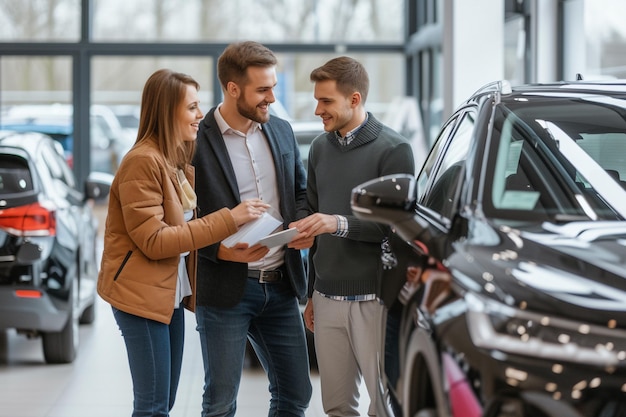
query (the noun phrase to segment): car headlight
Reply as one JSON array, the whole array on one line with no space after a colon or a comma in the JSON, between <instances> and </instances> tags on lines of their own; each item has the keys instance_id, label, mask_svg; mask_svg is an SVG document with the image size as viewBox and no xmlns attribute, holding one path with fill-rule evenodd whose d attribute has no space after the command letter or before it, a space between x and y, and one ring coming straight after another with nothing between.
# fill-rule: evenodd
<instances>
[{"instance_id":1,"label":"car headlight","mask_svg":"<svg viewBox=\"0 0 626 417\"><path fill-rule=\"evenodd\" d=\"M470 336L474 344L479 348L495 350L511 354L536 357L560 361L565 361L605 367L616 367L626 359L626 332L618 329L570 321L530 312L470 293L464 295L468 307L467 322Z\"/></svg>"}]
</instances>

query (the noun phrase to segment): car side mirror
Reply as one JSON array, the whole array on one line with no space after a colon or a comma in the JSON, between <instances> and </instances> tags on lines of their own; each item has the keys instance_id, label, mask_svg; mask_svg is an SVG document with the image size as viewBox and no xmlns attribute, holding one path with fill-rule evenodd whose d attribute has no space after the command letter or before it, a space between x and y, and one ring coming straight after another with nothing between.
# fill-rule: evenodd
<instances>
[{"instance_id":1,"label":"car side mirror","mask_svg":"<svg viewBox=\"0 0 626 417\"><path fill-rule=\"evenodd\" d=\"M102 172L93 172L89 174L89 175L85 183L85 199L101 200L105 199L108 195L110 191L114 176L110 174Z\"/></svg>"},{"instance_id":2,"label":"car side mirror","mask_svg":"<svg viewBox=\"0 0 626 417\"><path fill-rule=\"evenodd\" d=\"M393 174L368 181L352 189L351 208L356 217L361 219L385 224L393 226L399 236L408 241L414 240L427 225L414 213L417 199L416 180L414 176L407 174Z\"/></svg>"}]
</instances>

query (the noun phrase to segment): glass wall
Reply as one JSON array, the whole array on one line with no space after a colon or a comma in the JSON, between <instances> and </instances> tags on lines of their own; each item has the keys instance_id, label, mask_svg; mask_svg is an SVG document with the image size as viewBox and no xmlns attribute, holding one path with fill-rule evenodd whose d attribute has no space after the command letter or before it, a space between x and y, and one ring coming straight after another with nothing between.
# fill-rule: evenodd
<instances>
[{"instance_id":1,"label":"glass wall","mask_svg":"<svg viewBox=\"0 0 626 417\"><path fill-rule=\"evenodd\" d=\"M520 12L516 13L509 13L505 16L504 35L505 33L504 44L504 70L505 78L513 85L523 84L529 81L526 71L527 63L527 43L528 35L526 27L528 16Z\"/></svg>"},{"instance_id":2,"label":"glass wall","mask_svg":"<svg viewBox=\"0 0 626 417\"><path fill-rule=\"evenodd\" d=\"M253 39L262 42L318 43L357 42L403 42L403 26L396 23L402 21L403 11L403 0L371 0L349 1L327 0L286 0L264 1L236 0L119 0L94 0L94 41L141 41L151 42L161 40L181 42L227 42L243 39Z\"/></svg>"},{"instance_id":3,"label":"glass wall","mask_svg":"<svg viewBox=\"0 0 626 417\"><path fill-rule=\"evenodd\" d=\"M72 103L72 59L68 56L3 56L0 60L0 98L3 106L16 104L37 103L51 103L55 102Z\"/></svg>"},{"instance_id":4,"label":"glass wall","mask_svg":"<svg viewBox=\"0 0 626 417\"><path fill-rule=\"evenodd\" d=\"M215 76L215 64L213 58L189 57L129 57L107 56L92 58L92 77L91 88L92 103L117 107L139 105L141 90L145 81L152 72L159 68L168 68L191 75L201 84L200 94L201 106L204 112L221 100L221 90L215 91L212 81ZM337 54L307 53L277 53L278 63L278 84L275 91L277 100L289 119L300 121L316 120L314 113L316 103L313 97L313 85L309 79L310 72ZM403 56L399 54L370 54L354 53L350 55L364 64L372 81L366 107L378 117L384 117L390 102L402 95L404 84L398 81L404 78Z\"/></svg>"},{"instance_id":5,"label":"glass wall","mask_svg":"<svg viewBox=\"0 0 626 417\"><path fill-rule=\"evenodd\" d=\"M121 156L134 140L141 90L146 79L154 70L165 67L192 75L201 84L200 97L205 111L221 100L221 90L214 70L216 58L230 41L253 39L264 43L275 51L279 59L277 96L284 111L280 113L294 121L320 120L314 114L313 86L309 80L311 70L337 55L350 55L363 62L371 75L367 108L383 119L391 102L404 93L405 68L403 15L405 0L274 0L270 1L226 0L0 0L0 106L4 118L11 107L36 104L54 108L70 121L71 140L66 143L68 158L72 158L77 176L82 180L90 170L99 169L114 172Z\"/></svg>"},{"instance_id":6,"label":"glass wall","mask_svg":"<svg viewBox=\"0 0 626 417\"><path fill-rule=\"evenodd\" d=\"M582 73L585 79L597 79L626 78L626 25L624 25L624 16L626 16L626 2L611 0L584 0L584 14L586 62L586 70Z\"/></svg>"},{"instance_id":7,"label":"glass wall","mask_svg":"<svg viewBox=\"0 0 626 417\"><path fill-rule=\"evenodd\" d=\"M67 42L77 42L80 38L80 0L0 0L0 40L5 42L12 41L50 42L56 41Z\"/></svg>"},{"instance_id":8,"label":"glass wall","mask_svg":"<svg viewBox=\"0 0 626 417\"><path fill-rule=\"evenodd\" d=\"M422 126L422 136L419 140L422 144L421 154L429 149L441 127L443 112L443 84L442 25L443 0L417 0L411 11L414 15L408 20L414 22L414 26L407 29L415 32L410 37L414 37L414 43L411 48L412 52L410 57L412 61L411 66L415 83L412 87L412 93L416 96L421 114L421 120L418 124Z\"/></svg>"},{"instance_id":9,"label":"glass wall","mask_svg":"<svg viewBox=\"0 0 626 417\"><path fill-rule=\"evenodd\" d=\"M142 89L147 78L157 69L166 68L192 75L200 85L199 97L203 110L213 101L212 80L214 69L212 58L159 56L141 57L108 56L104 57L94 57L91 61L92 68L91 77L90 137L92 146L99 150L91 153L91 170L115 172L122 158L135 142L137 134Z\"/></svg>"}]
</instances>

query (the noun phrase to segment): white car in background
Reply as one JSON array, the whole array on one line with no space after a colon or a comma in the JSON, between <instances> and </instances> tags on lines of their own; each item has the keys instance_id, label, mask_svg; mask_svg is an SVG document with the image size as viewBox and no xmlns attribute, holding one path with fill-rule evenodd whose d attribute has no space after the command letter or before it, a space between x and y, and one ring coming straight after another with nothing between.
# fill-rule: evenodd
<instances>
[{"instance_id":1,"label":"white car in background","mask_svg":"<svg viewBox=\"0 0 626 417\"><path fill-rule=\"evenodd\" d=\"M73 140L85 140L81 138L75 138L73 134L73 106L69 104L53 103L55 104L30 104L10 106L3 113L0 124L3 128L20 131L31 131L47 134L62 143L68 162L73 163ZM90 107L91 123L89 137L90 144L91 170L109 173L115 172L122 157L130 148L126 135L118 119L109 107L104 105L95 104Z\"/></svg>"}]
</instances>

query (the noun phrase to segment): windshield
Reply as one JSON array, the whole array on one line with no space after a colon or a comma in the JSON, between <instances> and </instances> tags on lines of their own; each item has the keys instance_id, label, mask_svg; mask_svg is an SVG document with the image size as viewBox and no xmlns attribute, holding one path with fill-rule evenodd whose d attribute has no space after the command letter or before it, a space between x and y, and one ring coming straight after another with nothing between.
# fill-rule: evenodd
<instances>
[{"instance_id":1,"label":"windshield","mask_svg":"<svg viewBox=\"0 0 626 417\"><path fill-rule=\"evenodd\" d=\"M491 190L487 191L491 198L485 207L492 217L507 218L549 219L553 221L615 219L626 219L626 100L609 97L579 97L573 98L565 96L538 97L521 95L511 102L499 104L496 108L493 133L496 145L491 150L490 156Z\"/></svg>"}]
</instances>

